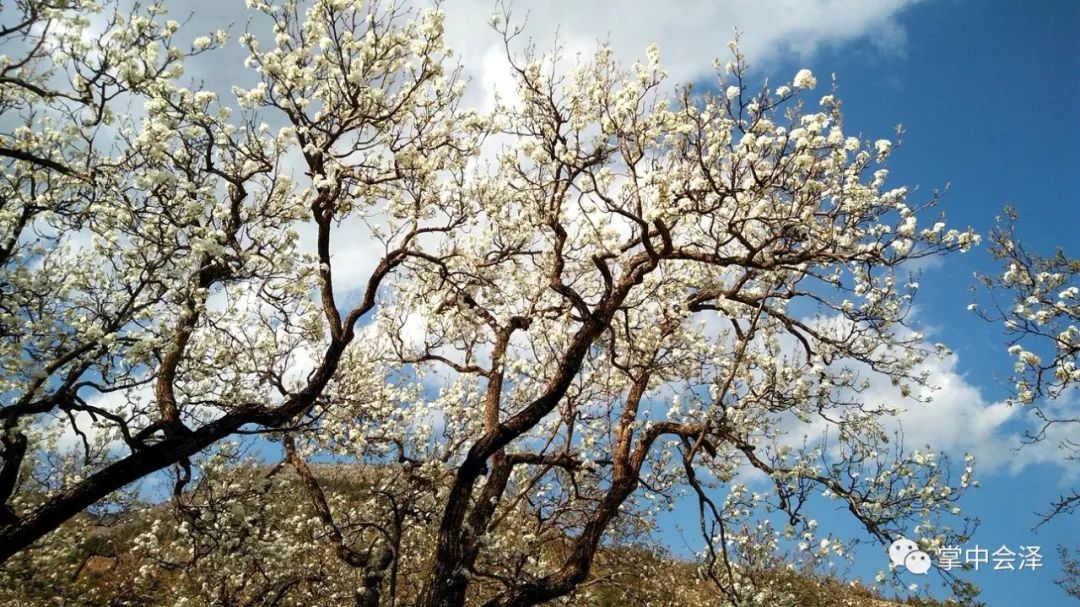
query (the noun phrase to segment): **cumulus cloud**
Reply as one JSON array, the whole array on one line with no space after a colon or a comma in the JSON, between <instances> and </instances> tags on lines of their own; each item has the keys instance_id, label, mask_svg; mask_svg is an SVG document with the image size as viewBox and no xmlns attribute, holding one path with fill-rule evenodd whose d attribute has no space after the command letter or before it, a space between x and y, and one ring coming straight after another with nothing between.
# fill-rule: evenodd
<instances>
[{"instance_id":1,"label":"cumulus cloud","mask_svg":"<svg viewBox=\"0 0 1080 607\"><path fill-rule=\"evenodd\" d=\"M661 47L663 68L678 82L690 82L710 73L713 59L728 57L727 42L733 38L735 27L741 32L741 49L754 64L790 58L807 61L818 50L864 40L883 52L902 52L906 36L897 16L918 0L884 0L876 3L856 0L742 0L722 2L698 0L662 5L646 0L583 3L572 0L551 0L543 3L511 3L512 20L524 22L524 36L535 41L539 49L548 49L557 36L569 52L594 48L597 42L609 42L617 58L628 62L644 58L645 48L655 42ZM506 80L499 37L486 25L495 5L491 0L462 0L446 6L448 41L460 54L467 73L489 93Z\"/></svg>"},{"instance_id":2,"label":"cumulus cloud","mask_svg":"<svg viewBox=\"0 0 1080 607\"><path fill-rule=\"evenodd\" d=\"M880 421L887 431L901 432L906 452L918 449L942 452L959 461L966 452L975 456L979 474L1019 474L1034 464L1060 467L1063 484L1080 477L1080 461L1066 459L1061 445L1069 438L1069 424L1044 424L1034 408L1010 404L988 396L988 387L979 384L965 373L959 357L954 352L939 356L931 355L912 372L917 375L926 372L926 386L911 386L911 393L905 396L888 378L865 365L849 361L841 362L869 382L868 388L857 393L837 393L837 400L858 402L867 410L895 409L898 414L881 416ZM783 433L782 443L792 447L816 443L835 434L835 426L820 417L812 417L809 422L788 414L778 419ZM1042 411L1047 419L1062 419L1080 397L1080 390L1076 390L1051 403L1042 403ZM781 338L782 350L796 357L801 356L801 347L792 336ZM919 308L909 320L918 322L926 332L933 332L926 309ZM719 340L722 324L718 318L704 318L707 334ZM808 325L822 325L838 321L835 317L822 318L809 317L800 319ZM756 471L745 467L743 480L765 478ZM1037 442L1030 439L1044 426L1046 431ZM931 351L935 348L928 338L923 345Z\"/></svg>"},{"instance_id":3,"label":"cumulus cloud","mask_svg":"<svg viewBox=\"0 0 1080 607\"><path fill-rule=\"evenodd\" d=\"M928 387L914 390L912 395L930 402L919 402L915 399L902 397L898 388L885 381L874 382L863 397L870 404L897 404L901 411L889 425L902 429L905 443L909 448L921 448L927 446L957 456L967 452L975 455L977 463L984 472L995 471L1011 462L1013 466L1022 465L1016 449L1021 445L1020 435L1016 433L1015 426L1022 416L1022 411L1002 402L992 402L958 370L958 357L952 355L939 359L931 359L922 366L929 373Z\"/></svg>"},{"instance_id":4,"label":"cumulus cloud","mask_svg":"<svg viewBox=\"0 0 1080 607\"><path fill-rule=\"evenodd\" d=\"M1061 467L1063 481L1074 480L1080 473L1080 466L1062 456L1060 446L1069 428L1060 424L1049 426L1042 440L1032 442L1029 435L1041 427L1033 409L989 398L984 390L962 372L959 358L954 353L940 358L930 357L918 370L927 372L927 386L919 388L913 387L911 395L906 396L886 378L860 367L862 376L871 380L868 388L853 397L865 407L871 409L894 407L900 412L880 419L887 430L901 432L906 451L929 448L959 459L966 453L974 454L980 474L1017 474L1035 464L1047 464ZM833 429L821 419L809 424L792 420L784 421L788 434L786 442L794 446L806 440L813 444ZM1065 406L1057 403L1049 406L1053 409Z\"/></svg>"}]
</instances>

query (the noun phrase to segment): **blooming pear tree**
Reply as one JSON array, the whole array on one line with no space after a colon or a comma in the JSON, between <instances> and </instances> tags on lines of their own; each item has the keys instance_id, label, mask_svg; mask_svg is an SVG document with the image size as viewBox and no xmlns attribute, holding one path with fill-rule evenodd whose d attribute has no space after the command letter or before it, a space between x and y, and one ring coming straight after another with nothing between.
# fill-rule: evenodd
<instances>
[{"instance_id":1,"label":"blooming pear tree","mask_svg":"<svg viewBox=\"0 0 1080 607\"><path fill-rule=\"evenodd\" d=\"M75 515L132 482L174 464L188 475L188 458L236 431L268 431L294 425L322 399L361 318L374 310L378 286L404 259L423 254L418 240L461 224L463 210L436 185L452 177L476 142L469 118L457 110L457 73L445 67L440 14L433 11L411 17L389 7L338 2L253 4L273 33L268 44L252 32L240 37L259 83L253 88L220 92L184 87L184 59L219 50L226 42L225 31L183 42L161 3L124 12L118 3L25 0L5 8L0 83L2 182L0 311L2 380L0 494L0 561L6 560ZM334 284L333 233L349 217L357 224L347 238L367 240L386 251L347 308ZM377 212L384 221L366 232L364 220ZM312 360L307 376L289 370ZM236 96L238 109L230 111L221 100ZM50 458L62 452L67 465L60 467Z\"/></svg>"},{"instance_id":2,"label":"blooming pear tree","mask_svg":"<svg viewBox=\"0 0 1080 607\"><path fill-rule=\"evenodd\" d=\"M465 237L441 244L443 264L418 264L379 313L400 362L422 377L440 370L450 373L434 405L440 416L452 476L438 528L433 565L418 603L431 606L462 605L474 578L500 579L503 589L479 600L483 605L531 605L565 596L585 581L608 528L622 518L650 521L686 487L698 496L707 545L707 571L736 603L746 600L750 584L730 546L753 550L759 537L735 530L761 509L785 512L788 535L813 539L815 523L800 513L807 498L818 492L842 501L874 538L887 543L912 515L926 518L929 547L944 540L933 515L950 510L971 472L952 484L930 454L891 452L881 420L890 409L858 399L870 375L885 376L907 392L927 379L918 365L935 350L904 325L914 286L905 281L904 262L971 246L978 237L934 222L920 229L916 219L933 201L913 206L903 188L884 190L889 141L867 144L844 133L839 102L832 94L820 99L821 110L806 110L801 97L817 83L809 71L798 72L792 84L751 90L742 55L717 73L721 96L685 87L667 95L655 47L646 62L624 71L604 48L590 61L560 72L557 54L509 56L518 92L497 111L496 125L512 142L464 187L478 207ZM550 538L573 538L568 555L549 566L527 559L509 562L488 535L501 526L515 524L522 503L557 534L529 534L527 553L536 554ZM755 470L774 484L774 492L750 492L732 482L743 467ZM828 441L802 447L790 439L815 422L829 427ZM816 543L823 554L842 551L837 541ZM518 31L495 20L509 45ZM707 489L718 485L732 488L723 500Z\"/></svg>"},{"instance_id":3,"label":"blooming pear tree","mask_svg":"<svg viewBox=\"0 0 1080 607\"><path fill-rule=\"evenodd\" d=\"M1 379L0 564L28 575L65 550L64 526L83 525L131 484L171 469L172 517L138 536L138 551L155 564L130 580L132 591L159 582L153 566L199 572L186 600L238 604L381 604L523 606L587 595L599 556L615 541L647 541L660 514L685 496L697 505L703 543L700 574L732 604L774 604L784 596L762 573L782 567L785 552L811 564L848 553L848 543L821 531L803 508L814 497L836 500L882 545L915 526L928 551L956 538L945 521L972 475L970 462L958 479L934 451L907 449L887 427L897 405L863 398L872 381L886 380L911 399L929 382L923 362L940 351L907 323L915 289L907 263L970 248L979 238L928 216L936 200L912 201L906 188L887 188L890 140L866 141L846 132L836 91L817 97L815 76L806 69L778 86L756 84L738 47L706 90L667 83L654 46L643 63L621 67L606 47L569 67L559 51L516 50L519 30L497 17L515 87L487 116L461 109L462 82L443 43L441 12L338 0L248 2L255 19L239 40L257 84L220 91L184 81L185 59L224 51L224 31L185 43L159 3L125 13L118 5L24 0L16 4L0 69L2 186ZM281 446L282 463L256 480L221 441L250 435ZM340 245L346 237L379 251L364 281L343 285ZM313 458L349 462L371 477L358 494L340 491ZM292 471L289 483L273 481L282 467Z\"/></svg>"}]
</instances>

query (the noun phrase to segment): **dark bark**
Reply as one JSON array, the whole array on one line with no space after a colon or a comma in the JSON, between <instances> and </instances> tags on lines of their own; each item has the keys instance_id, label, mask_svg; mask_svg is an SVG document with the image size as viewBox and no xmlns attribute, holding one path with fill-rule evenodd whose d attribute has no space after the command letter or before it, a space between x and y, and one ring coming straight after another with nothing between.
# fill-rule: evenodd
<instances>
[{"instance_id":1,"label":"dark bark","mask_svg":"<svg viewBox=\"0 0 1080 607\"><path fill-rule=\"evenodd\" d=\"M280 405L270 409L252 406L239 409L193 431L167 433L160 441L143 447L86 478L74 486L50 498L43 504L26 515L0 528L0 564L106 496L146 476L192 456L248 424L273 427L282 425L307 411L322 392L335 371L345 347L352 338L353 332L351 328L345 332L341 341L333 342L328 348L322 364L304 390Z\"/></svg>"},{"instance_id":2,"label":"dark bark","mask_svg":"<svg viewBox=\"0 0 1080 607\"><path fill-rule=\"evenodd\" d=\"M10 525L18 520L15 512L6 504L7 498L11 496L15 489L20 469L27 447L27 440L24 434L10 429L0 440L4 448L3 459L3 465L0 469L0 525Z\"/></svg>"},{"instance_id":3,"label":"dark bark","mask_svg":"<svg viewBox=\"0 0 1080 607\"><path fill-rule=\"evenodd\" d=\"M587 579L596 552L608 525L617 514L620 506L637 487L638 483L636 477L619 479L612 486L577 540L571 553L557 572L534 581L518 586L495 597L484 603L484 607L528 607L566 595Z\"/></svg>"},{"instance_id":4,"label":"dark bark","mask_svg":"<svg viewBox=\"0 0 1080 607\"><path fill-rule=\"evenodd\" d=\"M422 607L459 607L463 606L467 584L467 543L463 541L463 527L477 479L487 470L487 461L511 442L531 429L553 410L565 395L591 347L609 325L616 311L633 288L640 284L646 275L659 266L660 257L650 250L632 257L627 270L614 289L608 292L592 311L584 308L582 322L542 395L507 420L488 430L474 443L456 474L441 521L436 541L435 558L418 605ZM584 306L579 296L561 282L561 244L566 234L556 225L556 257L551 279L552 288L566 296L577 309ZM598 543L607 521L596 531ZM578 579L576 573L565 579ZM554 587L563 587L561 581Z\"/></svg>"},{"instance_id":5,"label":"dark bark","mask_svg":"<svg viewBox=\"0 0 1080 607\"><path fill-rule=\"evenodd\" d=\"M599 335L604 325L594 319L582 327L545 393L517 414L484 434L470 449L464 461L456 473L442 518L436 542L436 552L433 567L418 605L426 607L460 607L463 603L467 581L462 531L475 483L487 467L487 459L537 423L554 408L564 395L595 337Z\"/></svg>"}]
</instances>

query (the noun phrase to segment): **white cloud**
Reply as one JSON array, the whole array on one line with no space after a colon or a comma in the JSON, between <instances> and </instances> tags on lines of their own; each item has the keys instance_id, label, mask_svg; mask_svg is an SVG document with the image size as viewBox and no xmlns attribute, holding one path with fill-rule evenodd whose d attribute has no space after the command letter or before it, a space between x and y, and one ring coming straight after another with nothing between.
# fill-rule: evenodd
<instances>
[{"instance_id":1,"label":"white cloud","mask_svg":"<svg viewBox=\"0 0 1080 607\"><path fill-rule=\"evenodd\" d=\"M886 429L902 431L905 450L924 449L928 446L933 450L943 452L958 461L965 452L974 455L979 474L1017 474L1034 464L1051 464L1062 468L1064 480L1074 479L1080 471L1080 466L1072 465L1063 457L1059 446L1069 428L1061 425L1051 427L1044 440L1029 445L1025 433L1038 426L1032 409L986 398L981 388L970 381L960 370L958 357L954 354L941 358L930 358L919 368L929 373L926 388L913 388L912 397L905 397L886 378L867 372L866 376L871 378L871 386L857 397L868 408L895 406L901 411L894 418L882 418ZM819 437L825 427L822 423L803 428L803 433Z\"/></svg>"},{"instance_id":2,"label":"white cloud","mask_svg":"<svg viewBox=\"0 0 1080 607\"><path fill-rule=\"evenodd\" d=\"M999 470L1011 461L1014 472L1027 463L1015 450L1020 444L1020 437L1013 429L1023 412L1002 402L987 401L979 388L968 381L958 370L958 359L954 354L944 358L928 360L923 366L929 373L929 387L915 390L914 396L932 399L926 404L903 398L898 389L885 382L876 382L864 396L870 404L897 404L902 410L895 420L902 429L905 445L910 449L921 448L927 445L936 450L943 451L958 458L964 453L972 453L981 471L988 472Z\"/></svg>"},{"instance_id":3,"label":"white cloud","mask_svg":"<svg viewBox=\"0 0 1080 607\"><path fill-rule=\"evenodd\" d=\"M928 448L947 454L956 461L961 461L964 453L975 455L978 474L1019 474L1031 466L1042 464L1060 467L1063 483L1074 482L1080 475L1080 461L1067 460L1060 445L1076 427L1065 424L1054 424L1047 427L1045 437L1032 443L1027 436L1042 426L1032 408L1013 405L987 397L985 387L978 385L961 370L960 360L955 353L941 357L929 356L913 373L927 372L926 387L913 386L911 396L906 396L886 377L861 364L846 362L847 366L869 381L868 388L856 394L837 394L838 400L852 400L869 410L894 408L900 411L894 416L884 416L879 419L888 432L901 431L906 452ZM796 448L805 442L812 445L836 432L833 425L816 416L809 422L798 420L793 414L781 417L782 443ZM1069 417L1080 400L1080 389L1042 407L1050 419ZM799 355L799 346L791 336L782 339L784 350ZM707 318L707 332L714 337L719 337L719 324L715 319ZM752 471L744 470L745 479L765 477ZM807 324L820 324L828 321L804 317ZM920 310L920 321L926 322L925 310ZM932 350L932 344L928 340L924 345Z\"/></svg>"},{"instance_id":4,"label":"white cloud","mask_svg":"<svg viewBox=\"0 0 1080 607\"><path fill-rule=\"evenodd\" d=\"M676 82L688 82L709 74L714 58L728 59L727 42L733 38L735 27L741 32L741 49L752 64L793 57L804 61L820 49L861 40L869 41L881 51L902 52L905 36L897 15L918 0L887 0L868 2L857 0L745 0L727 1L697 0L663 4L645 0L582 2L571 0L552 0L540 3L520 3L511 5L512 21L525 21L522 37L535 41L540 52L551 47L557 36L572 57L574 51L594 48L597 42L610 42L617 58L625 62L643 59L646 47L655 42L661 47L662 65ZM490 0L462 0L446 4L448 42L461 56L467 73L490 95L507 77L492 70L503 68L500 37L488 27L488 18L496 5ZM775 75L787 79L791 74Z\"/></svg>"}]
</instances>

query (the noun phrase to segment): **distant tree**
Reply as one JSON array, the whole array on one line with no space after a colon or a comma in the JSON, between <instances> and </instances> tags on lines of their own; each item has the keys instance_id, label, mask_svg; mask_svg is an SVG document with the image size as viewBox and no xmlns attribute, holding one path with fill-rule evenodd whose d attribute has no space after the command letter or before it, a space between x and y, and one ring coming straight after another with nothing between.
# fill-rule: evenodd
<instances>
[{"instance_id":1,"label":"distant tree","mask_svg":"<svg viewBox=\"0 0 1080 607\"><path fill-rule=\"evenodd\" d=\"M1031 409L1036 424L1026 435L1028 444L1055 440L1064 460L1074 464L1080 461L1080 447L1075 430L1080 427L1080 396L1077 392L1080 376L1077 359L1080 354L1080 259L1069 257L1061 246L1050 255L1033 252L1016 236L1015 227L1018 217L1014 209L1006 208L1005 215L990 234L990 251L1003 268L1002 274L978 276L989 298L987 303L973 303L971 308L985 320L1002 324L1008 339L1008 353L1016 359L1009 379L1012 389L1011 402ZM1063 493L1049 504L1036 526L1040 526L1059 516L1073 514L1080 505L1080 492L1075 487ZM1072 596L1080 597L1080 566L1065 546L1058 546L1063 565L1062 576L1055 582Z\"/></svg>"},{"instance_id":2,"label":"distant tree","mask_svg":"<svg viewBox=\"0 0 1080 607\"><path fill-rule=\"evenodd\" d=\"M1013 389L1011 402L1030 408L1038 424L1027 435L1029 442L1039 442L1055 435L1065 436L1057 442L1066 460L1080 460L1080 444L1074 434L1054 433L1061 427L1072 429L1080 427L1080 417L1076 389L1080 382L1080 369L1076 366L1080 352L1080 259L1070 258L1062 248L1047 256L1032 251L1016 237L1014 227L1018 216L1014 210L1006 209L1004 217L990 234L990 252L1004 267L1001 274L979 276L990 298L986 304L973 303L971 309L988 321L1002 324L1008 339L1008 352L1016 360L1010 380ZM1046 521L1059 514L1073 512L1080 503L1080 494L1074 489L1052 503L1042 520Z\"/></svg>"},{"instance_id":3,"label":"distant tree","mask_svg":"<svg viewBox=\"0 0 1080 607\"><path fill-rule=\"evenodd\" d=\"M895 404L868 402L859 394L880 378L914 399L928 381L923 362L939 350L906 324L914 290L905 263L971 247L978 236L921 221L936 200L912 203L905 188L885 189L890 141L865 142L844 132L839 98L828 93L808 109L801 100L817 82L807 69L777 88L752 86L742 54L716 72L717 93L665 85L655 46L645 63L622 69L607 49L565 70L557 52L513 51L518 29L496 17L517 88L487 116L459 109L462 85L442 43L442 13L336 0L250 4L271 37L248 32L240 37L259 84L233 90L239 110L226 110L217 91L181 86L183 59L222 47L224 32L184 43L158 3L126 14L115 5L23 0L1 31L13 54L0 62L3 133L3 279L0 283L2 436L0 560L10 572L49 571L39 559L64 551L66 537L48 534L134 482L172 466L174 500L192 538L184 567L206 574L205 588L239 589L213 600L233 605L273 597L277 604L312 604L321 566L262 567L267 555L304 559L330 553L362 578L352 596L361 605L393 604L398 572L409 571L423 607L536 605L584 590L604 541L647 534L683 491L696 498L705 546L701 574L737 605L774 600L752 573L774 567L786 541L812 561L843 555L848 546L819 532L803 507L817 493L839 501L878 543L909 532L929 551L957 538L941 521L971 481L970 461L959 479L932 450L909 451L885 429ZM209 494L189 491L193 477L219 478L190 459L227 438L251 434L280 442L308 505L295 516L317 521L312 533L329 552L280 542L279 511L260 519L241 506L270 495L227 480L214 508L197 506ZM387 479L358 508L334 499L307 463L315 455L378 466ZM334 244L345 238L382 250L364 284L341 285ZM744 470L768 477L773 491L753 491L735 478ZM409 550L409 531L430 525L429 548ZM241 558L241 546L257 546L261 557ZM233 541L224 554L199 548ZM776 511L785 523L774 530L767 515Z\"/></svg>"},{"instance_id":4,"label":"distant tree","mask_svg":"<svg viewBox=\"0 0 1080 607\"><path fill-rule=\"evenodd\" d=\"M1059 546L1058 553L1063 565L1061 577L1054 581L1070 596L1080 600L1080 558L1075 556L1065 547Z\"/></svg>"}]
</instances>

